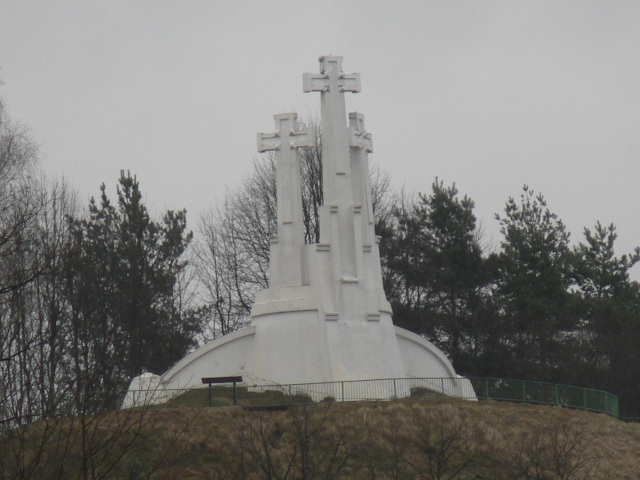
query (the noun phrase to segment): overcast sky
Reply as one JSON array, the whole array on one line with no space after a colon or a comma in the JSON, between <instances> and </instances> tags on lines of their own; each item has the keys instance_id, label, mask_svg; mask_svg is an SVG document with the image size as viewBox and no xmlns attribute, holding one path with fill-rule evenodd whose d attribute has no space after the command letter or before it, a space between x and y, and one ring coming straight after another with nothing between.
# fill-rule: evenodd
<instances>
[{"instance_id":1,"label":"overcast sky","mask_svg":"<svg viewBox=\"0 0 640 480\"><path fill-rule=\"evenodd\" d=\"M630 252L640 241L640 2L634 1L432 1L178 1L56 1L0 0L0 93L12 117L30 126L35 139L40 143L44 170L52 176L65 177L87 201L104 181L113 194L121 168L137 175L148 205L155 211L187 208L191 228L196 228L198 217L249 173L256 150L256 133L273 131L273 114L296 110L304 118L319 115L319 93L302 93L302 73L317 72L319 55L343 55L345 73L361 73L362 93L347 95L347 110L363 112L375 146L372 159L391 175L394 185L427 192L435 177L455 185L476 202L476 215L483 226L487 243L500 244L499 224L493 218L510 196L519 197L524 183L543 195L572 233L573 242L581 241L583 227L614 222L618 229L618 254ZM640 280L640 267L634 267L633 277Z\"/></svg>"}]
</instances>

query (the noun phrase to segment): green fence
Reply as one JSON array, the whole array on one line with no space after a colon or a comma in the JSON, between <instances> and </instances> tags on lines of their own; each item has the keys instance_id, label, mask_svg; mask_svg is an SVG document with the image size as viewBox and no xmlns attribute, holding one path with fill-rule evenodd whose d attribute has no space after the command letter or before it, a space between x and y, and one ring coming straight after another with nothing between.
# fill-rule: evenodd
<instances>
[{"instance_id":1,"label":"green fence","mask_svg":"<svg viewBox=\"0 0 640 480\"><path fill-rule=\"evenodd\" d=\"M559 405L561 406L605 413L617 417L619 416L619 406L618 397L607 392L579 387L541 382L492 378L470 378L471 383L478 399L490 399L516 401L531 403Z\"/></svg>"}]
</instances>

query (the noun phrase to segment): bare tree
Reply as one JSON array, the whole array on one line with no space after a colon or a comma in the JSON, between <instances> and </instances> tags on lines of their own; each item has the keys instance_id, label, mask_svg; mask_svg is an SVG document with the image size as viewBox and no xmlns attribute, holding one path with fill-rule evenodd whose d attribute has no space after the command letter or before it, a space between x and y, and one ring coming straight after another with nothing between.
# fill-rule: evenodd
<instances>
[{"instance_id":1,"label":"bare tree","mask_svg":"<svg viewBox=\"0 0 640 480\"><path fill-rule=\"evenodd\" d=\"M412 453L404 459L420 478L425 478L443 480L450 480L462 478L477 464L480 459L479 448L483 439L478 437L477 433L471 428L469 420L450 407L444 406L432 411L422 418L416 418L416 428L413 433L414 441Z\"/></svg>"},{"instance_id":2,"label":"bare tree","mask_svg":"<svg viewBox=\"0 0 640 480\"><path fill-rule=\"evenodd\" d=\"M35 365L37 390L40 398L40 410L46 416L69 410L71 404L69 396L72 386L69 382L69 355L71 312L67 292L67 274L71 254L72 236L67 219L78 211L77 195L64 181L47 182L43 180L42 208L38 223L40 242L40 254L46 272L33 282L35 311L37 318L38 335L40 339L36 355L38 359Z\"/></svg>"},{"instance_id":3,"label":"bare tree","mask_svg":"<svg viewBox=\"0 0 640 480\"><path fill-rule=\"evenodd\" d=\"M243 453L242 460L245 469L261 472L264 478L270 480L283 480L293 477L294 464L298 455L298 445L286 417L286 413L277 413L278 421L274 421L274 415L267 412L258 412L254 413L244 413L242 429L238 434L239 439L238 444Z\"/></svg>"},{"instance_id":4,"label":"bare tree","mask_svg":"<svg viewBox=\"0 0 640 480\"><path fill-rule=\"evenodd\" d=\"M0 99L0 399L0 430L34 412L34 395L24 395L32 390L31 365L32 351L41 340L37 331L32 299L33 289L32 283L43 271L42 257L39 253L38 218L42 204L37 183L32 176L35 171L36 148L26 128L9 121Z\"/></svg>"},{"instance_id":5,"label":"bare tree","mask_svg":"<svg viewBox=\"0 0 640 480\"><path fill-rule=\"evenodd\" d=\"M38 202L32 201L36 191L32 178L36 161L37 148L28 131L25 127L11 121L6 114L3 102L0 98L0 263L3 273L0 277L0 303L6 294L26 284L41 272L39 266L30 264L17 264L21 260L27 260L19 254L27 248L33 248L34 239L29 228L38 212Z\"/></svg>"},{"instance_id":6,"label":"bare tree","mask_svg":"<svg viewBox=\"0 0 640 480\"><path fill-rule=\"evenodd\" d=\"M246 476L240 478L255 478L250 474L259 472L263 478L278 480L290 478L308 480L321 479L328 480L351 477L345 471L357 453L359 429L349 422L344 412L335 410L332 404L327 403L323 405L293 407L285 412L266 412L262 411L244 412L241 427L232 440L233 450L241 453L235 457L236 464L233 470L244 472Z\"/></svg>"},{"instance_id":7,"label":"bare tree","mask_svg":"<svg viewBox=\"0 0 640 480\"><path fill-rule=\"evenodd\" d=\"M559 422L536 430L525 432L518 441L514 442L514 450L505 457L507 462L506 470L511 471L511 478L526 480L586 480L592 477L593 458L588 454L588 440L576 425L564 422Z\"/></svg>"},{"instance_id":8,"label":"bare tree","mask_svg":"<svg viewBox=\"0 0 640 480\"><path fill-rule=\"evenodd\" d=\"M25 226L25 236L37 239L30 243L19 243L20 247L4 260L5 271L19 278L30 265L38 265L39 273L28 281L4 294L0 303L0 392L6 400L0 405L0 430L57 412L68 401L67 364L69 345L69 310L66 298L65 269L67 265L71 240L66 217L73 211L75 203L74 196L63 182L47 182L40 178L32 188L34 193L29 201L34 203L33 209L37 212Z\"/></svg>"},{"instance_id":9,"label":"bare tree","mask_svg":"<svg viewBox=\"0 0 640 480\"><path fill-rule=\"evenodd\" d=\"M37 170L37 147L26 128L9 120L0 99L0 399L0 432L61 411L69 406L68 362L69 344L69 310L66 298L66 270L69 258L71 241L68 218L77 211L75 195L64 181L49 181Z\"/></svg>"},{"instance_id":10,"label":"bare tree","mask_svg":"<svg viewBox=\"0 0 640 480\"><path fill-rule=\"evenodd\" d=\"M0 437L3 447L0 451L0 479L87 479L142 478L176 478L178 472L170 476L155 477L159 470L171 471L175 463L183 460L189 454L179 447L197 419L192 415L185 415L178 424L175 420L175 411L159 411L147 405L140 405L135 409L104 413L97 415L82 411L74 415L47 418L31 424L10 430Z\"/></svg>"},{"instance_id":11,"label":"bare tree","mask_svg":"<svg viewBox=\"0 0 640 480\"><path fill-rule=\"evenodd\" d=\"M275 167L271 155L254 162L254 172L237 192L228 192L221 206L200 219L201 239L195 247L194 263L201 285L201 292L209 317L209 332L205 334L205 341L243 327L247 324L252 301L256 291L267 287L270 238L275 234Z\"/></svg>"}]
</instances>

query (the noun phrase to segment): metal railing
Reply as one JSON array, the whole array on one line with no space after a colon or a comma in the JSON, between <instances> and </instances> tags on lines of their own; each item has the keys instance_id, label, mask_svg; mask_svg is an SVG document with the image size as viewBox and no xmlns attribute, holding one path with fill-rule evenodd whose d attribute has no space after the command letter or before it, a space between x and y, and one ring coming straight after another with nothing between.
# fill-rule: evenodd
<instances>
[{"instance_id":1,"label":"metal railing","mask_svg":"<svg viewBox=\"0 0 640 480\"><path fill-rule=\"evenodd\" d=\"M248 408L274 408L322 402L372 401L414 397L443 398L456 398L470 400L488 399L554 405L605 413L619 418L619 404L617 396L603 391L565 385L522 380L490 378L397 378L388 379L277 385L239 385L235 392L239 405ZM188 390L165 390L153 392L139 392L139 398L155 399L153 403L165 403L169 406L187 406L191 407L222 406L231 404L234 397L233 388L226 386L217 386L212 389L195 388Z\"/></svg>"},{"instance_id":2,"label":"metal railing","mask_svg":"<svg viewBox=\"0 0 640 480\"><path fill-rule=\"evenodd\" d=\"M478 399L483 398L541 404L559 405L565 407L588 410L595 412L606 413L615 417L619 417L619 401L617 396L607 392L580 387L542 382L509 379L487 378L470 378Z\"/></svg>"},{"instance_id":3,"label":"metal railing","mask_svg":"<svg viewBox=\"0 0 640 480\"><path fill-rule=\"evenodd\" d=\"M231 386L199 387L184 389L151 388L144 390L130 390L119 395L120 401L105 403L99 401L105 392L85 392L92 399L81 403L87 409L80 411L72 405L67 409L47 413L31 412L7 417L0 415L0 432L40 418L105 412L120 408L126 409L139 407L157 409L180 407L200 408L210 406L227 406L236 403L246 409L285 408L289 406L324 402L375 401L405 398L456 398L468 400L481 400L486 399L555 405L604 413L620 419L618 396L603 391L565 385L522 380L491 378L446 378L404 378L281 385L238 385L235 391ZM640 418L627 417L624 421L639 422Z\"/></svg>"}]
</instances>

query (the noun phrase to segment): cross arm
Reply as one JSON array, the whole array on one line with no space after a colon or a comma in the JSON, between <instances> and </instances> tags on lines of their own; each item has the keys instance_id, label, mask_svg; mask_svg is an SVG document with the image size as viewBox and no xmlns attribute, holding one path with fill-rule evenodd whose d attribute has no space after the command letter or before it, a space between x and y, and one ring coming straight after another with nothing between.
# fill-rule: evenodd
<instances>
[{"instance_id":1,"label":"cross arm","mask_svg":"<svg viewBox=\"0 0 640 480\"><path fill-rule=\"evenodd\" d=\"M296 130L297 114L293 113L286 113L274 115L275 125L277 131L273 133L258 133L257 137L258 151L263 152L273 150L279 150L283 148L296 148L315 145L315 133L312 128L308 128L300 130Z\"/></svg>"},{"instance_id":2,"label":"cross arm","mask_svg":"<svg viewBox=\"0 0 640 480\"><path fill-rule=\"evenodd\" d=\"M262 153L267 151L278 150L280 146L280 138L278 132L273 133L257 133L257 148L258 152Z\"/></svg>"},{"instance_id":3,"label":"cross arm","mask_svg":"<svg viewBox=\"0 0 640 480\"><path fill-rule=\"evenodd\" d=\"M326 92L330 91L332 86L332 82L328 74L321 74L303 73L303 92L306 93L315 91ZM339 92L352 92L357 93L361 91L360 73L348 74L341 73L336 80L335 85Z\"/></svg>"},{"instance_id":4,"label":"cross arm","mask_svg":"<svg viewBox=\"0 0 640 480\"><path fill-rule=\"evenodd\" d=\"M360 77L360 73L346 74L342 71L342 57L338 56L324 56L320 58L320 74L303 73L303 90L305 93L315 91L326 92L330 91L339 92L360 92L361 88Z\"/></svg>"}]
</instances>

